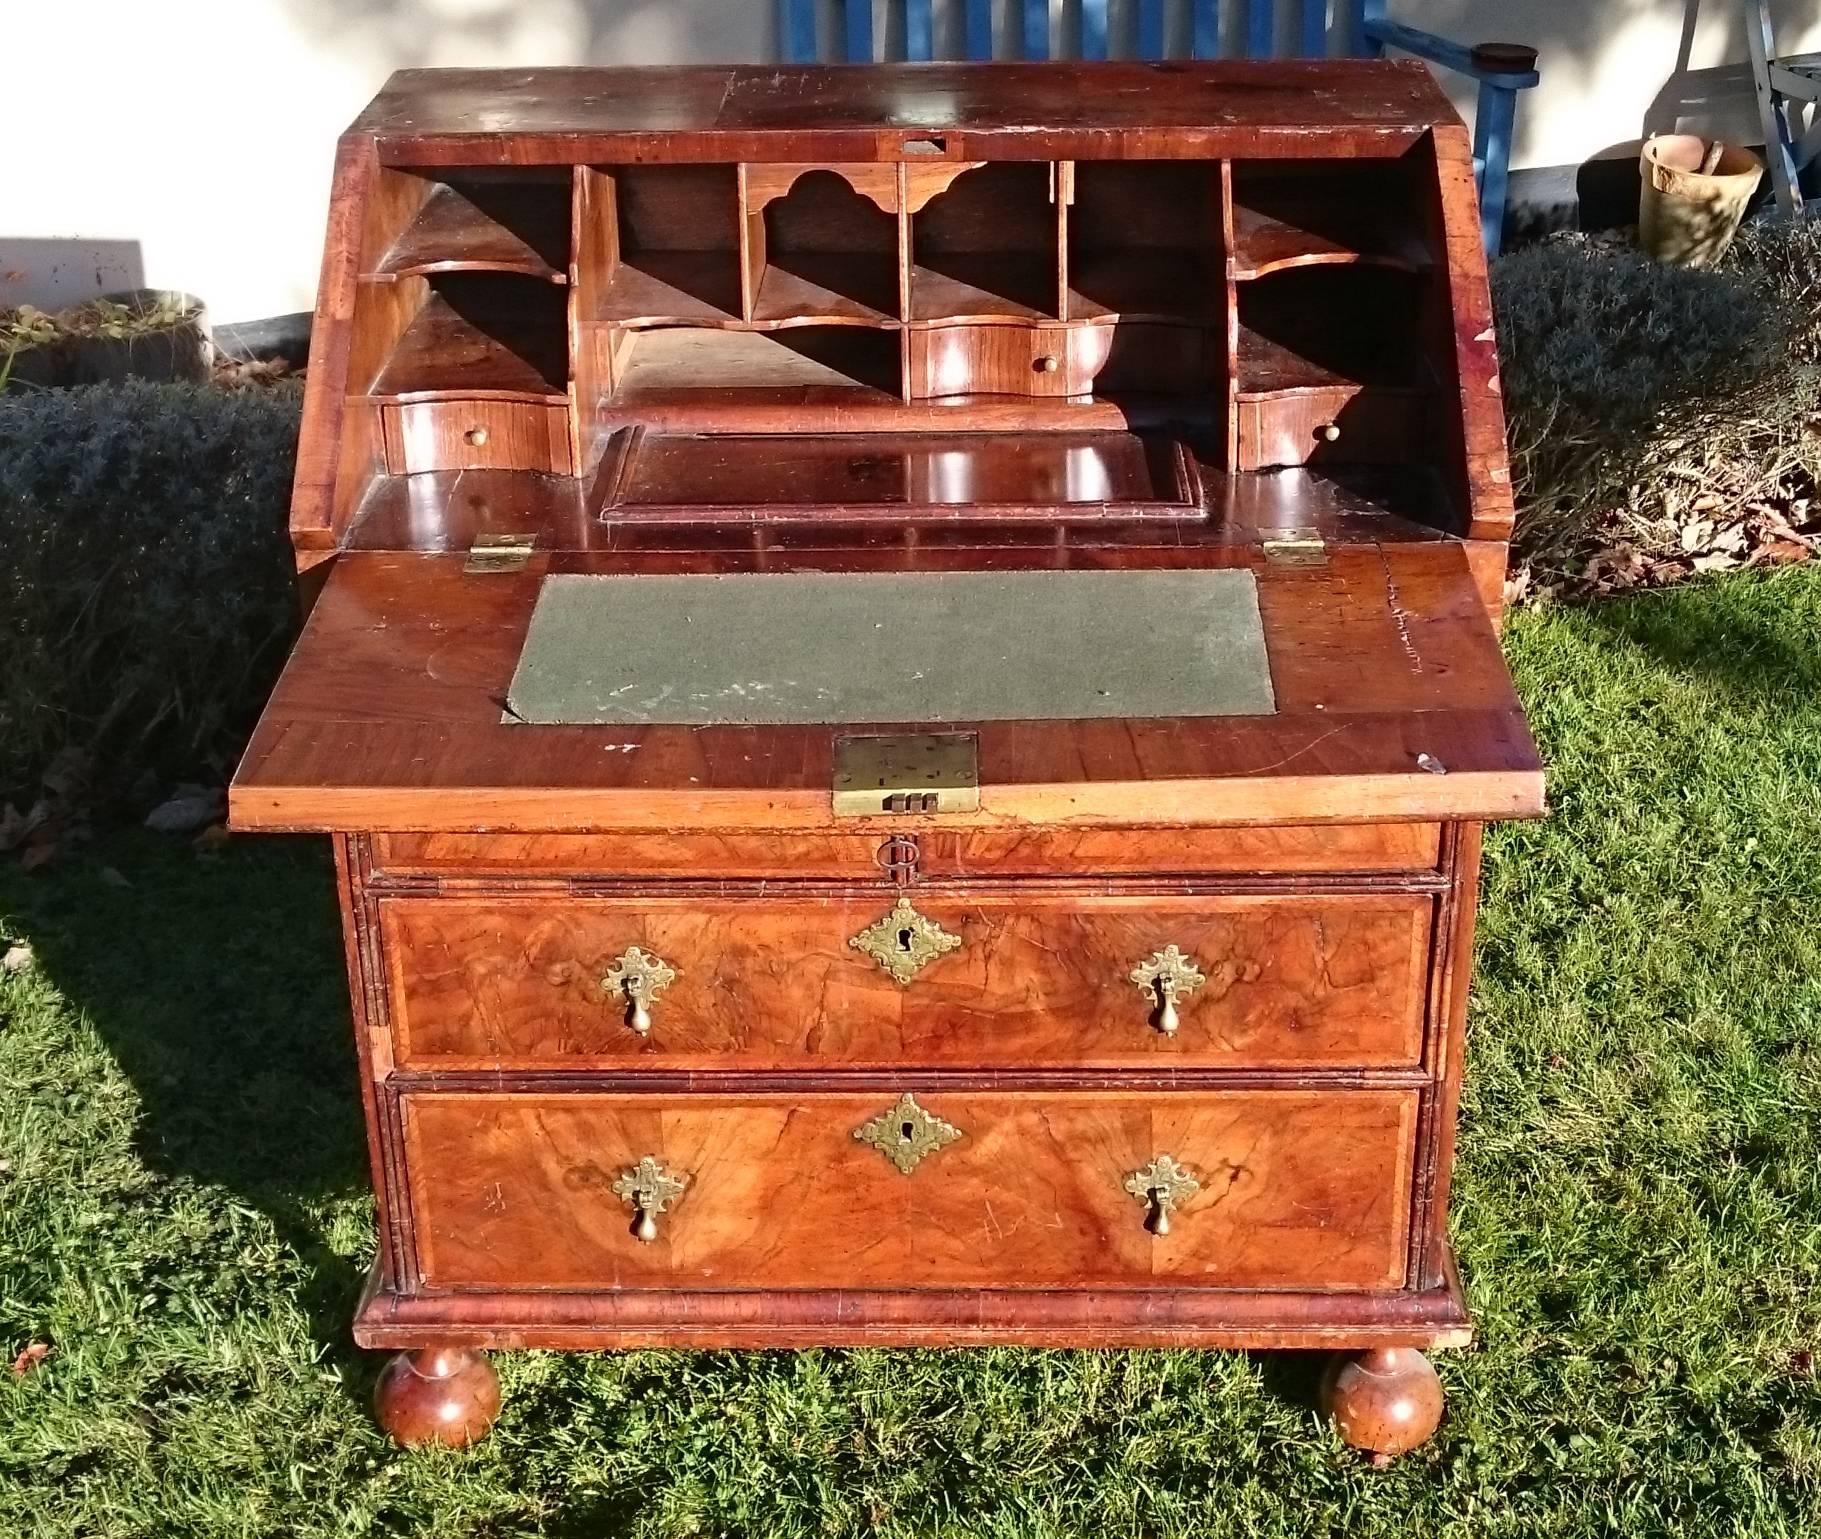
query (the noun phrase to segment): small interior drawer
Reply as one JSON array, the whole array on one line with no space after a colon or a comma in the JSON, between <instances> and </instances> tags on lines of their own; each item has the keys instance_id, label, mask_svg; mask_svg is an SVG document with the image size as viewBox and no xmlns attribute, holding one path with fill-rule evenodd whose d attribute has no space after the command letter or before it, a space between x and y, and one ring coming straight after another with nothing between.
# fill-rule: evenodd
<instances>
[{"instance_id":1,"label":"small interior drawer","mask_svg":"<svg viewBox=\"0 0 1821 1539\"><path fill-rule=\"evenodd\" d=\"M1392 1289L1404 1284L1418 1093L1412 1090L1163 1092L914 1092L883 1082L879 1088L816 1094L415 1093L402 1098L406 1160L419 1269L425 1289L757 1288L1186 1286L1303 1289ZM1170 1190L1167 1232L1157 1234L1152 1194ZM639 1238L641 1203L650 1204L648 1238Z\"/></svg>"},{"instance_id":2,"label":"small interior drawer","mask_svg":"<svg viewBox=\"0 0 1821 1539\"><path fill-rule=\"evenodd\" d=\"M1090 325L1027 326L1003 324L955 325L913 330L910 336L910 392L914 400L973 394L997 394L1034 397L1077 396L1110 389L1139 388L1154 392L1177 393L1212 387L1218 369L1213 350L1219 336L1204 327L1182 325L1105 323Z\"/></svg>"},{"instance_id":3,"label":"small interior drawer","mask_svg":"<svg viewBox=\"0 0 1821 1539\"><path fill-rule=\"evenodd\" d=\"M910 338L911 396L921 398L983 393L1044 397L1080 394L1083 359L1077 338L1084 333L1067 328L987 324L946 326L913 331Z\"/></svg>"},{"instance_id":4,"label":"small interior drawer","mask_svg":"<svg viewBox=\"0 0 1821 1539\"><path fill-rule=\"evenodd\" d=\"M394 474L466 469L518 470L565 474L572 471L567 408L557 405L482 399L425 402L384 406L381 413L387 471Z\"/></svg>"},{"instance_id":5,"label":"small interior drawer","mask_svg":"<svg viewBox=\"0 0 1821 1539\"><path fill-rule=\"evenodd\" d=\"M1310 464L1393 463L1419 457L1423 397L1414 393L1345 386L1283 392L1237 402L1238 470L1245 471Z\"/></svg>"},{"instance_id":6,"label":"small interior drawer","mask_svg":"<svg viewBox=\"0 0 1821 1539\"><path fill-rule=\"evenodd\" d=\"M396 1062L404 1069L783 1068L815 1066L1333 1068L1417 1066L1421 1054L1435 900L1430 894L1109 895L877 889L824 896L389 897L379 900Z\"/></svg>"}]
</instances>

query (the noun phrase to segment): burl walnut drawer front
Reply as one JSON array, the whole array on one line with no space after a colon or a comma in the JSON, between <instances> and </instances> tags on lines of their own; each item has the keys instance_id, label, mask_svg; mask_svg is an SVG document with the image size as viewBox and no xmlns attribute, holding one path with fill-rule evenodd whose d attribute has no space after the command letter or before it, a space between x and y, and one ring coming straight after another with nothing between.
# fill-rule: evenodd
<instances>
[{"instance_id":1,"label":"burl walnut drawer front","mask_svg":"<svg viewBox=\"0 0 1821 1539\"><path fill-rule=\"evenodd\" d=\"M920 872L929 879L1045 875L1087 871L1103 876L1143 874L1231 875L1435 873L1440 858L1440 825L1433 823L1148 830L977 830L925 833L916 840ZM875 880L891 858L885 835L673 834L485 834L416 832L374 835L372 860L375 872L457 879L648 876L680 879L767 878Z\"/></svg>"},{"instance_id":2,"label":"burl walnut drawer front","mask_svg":"<svg viewBox=\"0 0 1821 1539\"><path fill-rule=\"evenodd\" d=\"M380 901L397 1061L402 1068L584 1068L594 1065L757 1069L798 1066L1131 1066L1160 1062L1241 1068L1414 1065L1420 1059L1434 898L1419 894L1228 896L897 895L883 891L823 898L388 898Z\"/></svg>"},{"instance_id":3,"label":"burl walnut drawer front","mask_svg":"<svg viewBox=\"0 0 1821 1539\"><path fill-rule=\"evenodd\" d=\"M1417 1094L1412 1091L1161 1093L902 1093L889 1089L841 1094L673 1097L578 1094L421 1094L403 1097L406 1155L418 1266L426 1289L811 1288L1144 1286L1159 1283L1235 1288L1388 1289L1404 1284Z\"/></svg>"}]
</instances>

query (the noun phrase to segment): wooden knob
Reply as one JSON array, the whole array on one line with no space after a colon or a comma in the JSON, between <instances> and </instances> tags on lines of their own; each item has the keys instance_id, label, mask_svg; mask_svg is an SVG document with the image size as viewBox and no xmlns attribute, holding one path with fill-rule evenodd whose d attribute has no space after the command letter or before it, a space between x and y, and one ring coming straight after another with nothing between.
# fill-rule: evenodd
<instances>
[{"instance_id":1,"label":"wooden knob","mask_svg":"<svg viewBox=\"0 0 1821 1539\"><path fill-rule=\"evenodd\" d=\"M1043 373L1055 373L1059 368L1059 359L1054 355L1043 355L1036 360L1035 365L1036 370Z\"/></svg>"},{"instance_id":2,"label":"wooden knob","mask_svg":"<svg viewBox=\"0 0 1821 1539\"><path fill-rule=\"evenodd\" d=\"M1341 431L1337 424L1327 423L1318 428L1317 435L1323 442L1330 443L1338 441L1341 435Z\"/></svg>"},{"instance_id":3,"label":"wooden knob","mask_svg":"<svg viewBox=\"0 0 1821 1539\"><path fill-rule=\"evenodd\" d=\"M475 426L465 431L463 436L466 443L471 446L477 448L486 445L489 439L488 430L483 426Z\"/></svg>"}]
</instances>

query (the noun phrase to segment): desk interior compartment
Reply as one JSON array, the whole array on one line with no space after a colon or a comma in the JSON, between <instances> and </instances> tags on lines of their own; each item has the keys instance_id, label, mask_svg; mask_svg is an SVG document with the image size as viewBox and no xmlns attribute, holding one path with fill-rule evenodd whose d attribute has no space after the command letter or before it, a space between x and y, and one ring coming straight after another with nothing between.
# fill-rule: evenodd
<instances>
[{"instance_id":1,"label":"desk interior compartment","mask_svg":"<svg viewBox=\"0 0 1821 1539\"><path fill-rule=\"evenodd\" d=\"M1174 438L1112 431L1009 433L887 433L780 436L662 433L631 429L617 434L597 482L601 518L658 522L940 520L1063 522L1110 518L1183 518L1198 510L1201 490L1196 458Z\"/></svg>"}]
</instances>

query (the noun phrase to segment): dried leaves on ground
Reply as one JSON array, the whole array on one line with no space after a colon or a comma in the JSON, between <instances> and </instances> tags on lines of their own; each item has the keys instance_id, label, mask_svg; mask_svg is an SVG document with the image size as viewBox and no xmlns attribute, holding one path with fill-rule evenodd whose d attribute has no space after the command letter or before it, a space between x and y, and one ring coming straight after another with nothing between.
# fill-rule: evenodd
<instances>
[{"instance_id":1,"label":"dried leaves on ground","mask_svg":"<svg viewBox=\"0 0 1821 1539\"><path fill-rule=\"evenodd\" d=\"M1614 238L1561 237L1511 254L1494 266L1494 289L1518 518L1508 596L1513 603L1560 596L1602 596L1704 573L1806 560L1821 542L1821 227L1783 224L1749 228L1720 270L1661 268Z\"/></svg>"}]
</instances>

